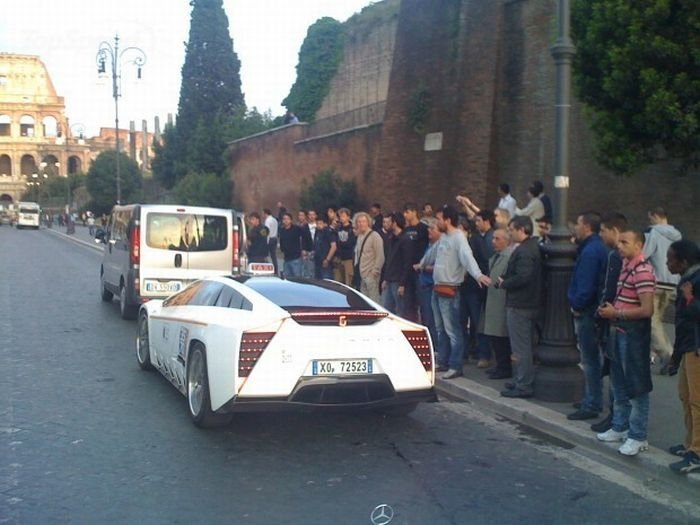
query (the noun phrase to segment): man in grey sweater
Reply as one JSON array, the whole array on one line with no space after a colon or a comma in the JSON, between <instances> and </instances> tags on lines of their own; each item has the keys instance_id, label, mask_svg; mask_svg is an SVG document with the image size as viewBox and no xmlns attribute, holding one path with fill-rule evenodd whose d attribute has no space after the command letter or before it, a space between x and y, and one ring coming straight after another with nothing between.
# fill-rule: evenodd
<instances>
[{"instance_id":1,"label":"man in grey sweater","mask_svg":"<svg viewBox=\"0 0 700 525\"><path fill-rule=\"evenodd\" d=\"M443 234L436 248L437 252L433 272L433 277L435 283L432 306L438 338L438 371L446 371L442 379L450 379L464 375L462 371L464 349L463 332L459 322L460 294L460 286L467 272L482 286L488 286L491 282L489 277L482 273L473 255L467 239L457 227L458 221L458 212L454 207L444 206L438 218L438 227Z\"/></svg>"}]
</instances>

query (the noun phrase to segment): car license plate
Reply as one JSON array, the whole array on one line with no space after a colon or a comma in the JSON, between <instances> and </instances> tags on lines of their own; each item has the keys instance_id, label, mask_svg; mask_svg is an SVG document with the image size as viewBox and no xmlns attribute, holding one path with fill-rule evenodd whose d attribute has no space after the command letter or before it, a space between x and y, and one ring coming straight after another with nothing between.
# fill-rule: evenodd
<instances>
[{"instance_id":1,"label":"car license plate","mask_svg":"<svg viewBox=\"0 0 700 525\"><path fill-rule=\"evenodd\" d=\"M350 359L348 360L316 360L312 361L312 375L316 376L331 375L372 374L372 359Z\"/></svg>"},{"instance_id":2,"label":"car license plate","mask_svg":"<svg viewBox=\"0 0 700 525\"><path fill-rule=\"evenodd\" d=\"M147 280L145 283L145 288L147 292L164 293L173 293L179 291L182 287L182 283L178 281L163 282L155 281L151 281Z\"/></svg>"}]
</instances>

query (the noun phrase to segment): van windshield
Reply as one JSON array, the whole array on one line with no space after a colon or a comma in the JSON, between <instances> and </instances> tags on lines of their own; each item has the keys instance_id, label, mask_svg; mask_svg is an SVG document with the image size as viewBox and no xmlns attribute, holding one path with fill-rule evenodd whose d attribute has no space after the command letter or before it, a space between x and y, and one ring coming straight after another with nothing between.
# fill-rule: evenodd
<instances>
[{"instance_id":1,"label":"van windshield","mask_svg":"<svg viewBox=\"0 0 700 525\"><path fill-rule=\"evenodd\" d=\"M158 249L193 252L210 251L218 251L227 249L230 235L228 229L226 217L221 215L212 215L177 213L158 213L154 212L147 215L146 238L146 243L149 247Z\"/></svg>"}]
</instances>

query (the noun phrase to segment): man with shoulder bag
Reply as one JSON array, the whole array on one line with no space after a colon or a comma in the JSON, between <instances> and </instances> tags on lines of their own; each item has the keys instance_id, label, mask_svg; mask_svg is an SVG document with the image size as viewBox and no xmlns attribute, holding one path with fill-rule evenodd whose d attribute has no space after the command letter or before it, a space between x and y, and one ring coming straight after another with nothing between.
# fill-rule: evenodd
<instances>
[{"instance_id":1,"label":"man with shoulder bag","mask_svg":"<svg viewBox=\"0 0 700 525\"><path fill-rule=\"evenodd\" d=\"M353 285L354 287L377 303L381 305L380 288L379 290L381 271L385 261L383 241L380 235L375 231L371 229L371 219L367 213L358 211L353 218L353 222L357 235L357 240L355 245L354 260Z\"/></svg>"},{"instance_id":2,"label":"man with shoulder bag","mask_svg":"<svg viewBox=\"0 0 700 525\"><path fill-rule=\"evenodd\" d=\"M462 376L463 358L464 350L463 331L460 325L460 287L467 272L482 286L489 286L491 279L482 273L473 255L466 237L458 228L458 212L454 207L445 206L438 218L438 227L443 234L436 246L436 256L433 270L434 288L432 307L438 339L438 371L447 371L441 378L448 379Z\"/></svg>"}]
</instances>

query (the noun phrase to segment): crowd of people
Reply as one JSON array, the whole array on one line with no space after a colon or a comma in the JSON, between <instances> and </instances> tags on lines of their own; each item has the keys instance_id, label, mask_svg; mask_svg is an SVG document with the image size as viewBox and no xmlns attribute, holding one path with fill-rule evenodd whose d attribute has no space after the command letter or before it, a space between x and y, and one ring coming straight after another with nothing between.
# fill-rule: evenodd
<instances>
[{"instance_id":1,"label":"crowd of people","mask_svg":"<svg viewBox=\"0 0 700 525\"><path fill-rule=\"evenodd\" d=\"M367 212L329 206L324 210L299 210L295 217L280 204L277 218L267 209L249 214L248 255L251 262L270 260L281 275L336 280L355 288L390 311L426 326L436 347L437 370L446 381L463 375L464 363L472 360L493 379L511 379L500 394L508 398L527 398L533 396L535 377L535 338L542 321L543 289L543 244L548 242L553 213L551 201L537 180L528 189L528 204L521 209L507 184L501 184L496 209L478 208L465 193L457 196L455 205L445 205L435 213L431 204L406 203L400 211L383 214L380 203L373 204ZM661 374L679 374L679 390L687 433L683 443L669 450L680 459L669 466L681 474L700 469L700 248L696 243L682 238L661 207L649 211L649 228L633 228L622 213L581 212L571 228L578 254L567 293L585 380L585 393L569 420L597 419L603 412L603 376L609 376L609 415L591 426L600 441L620 442L619 453L632 457L647 449L652 359L659 359ZM675 342L669 342L662 320L667 306L675 300ZM277 259L277 243L284 257L281 271Z\"/></svg>"}]
</instances>

